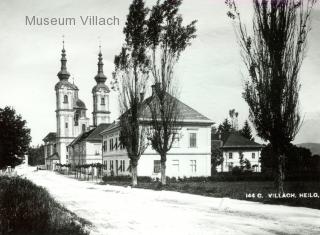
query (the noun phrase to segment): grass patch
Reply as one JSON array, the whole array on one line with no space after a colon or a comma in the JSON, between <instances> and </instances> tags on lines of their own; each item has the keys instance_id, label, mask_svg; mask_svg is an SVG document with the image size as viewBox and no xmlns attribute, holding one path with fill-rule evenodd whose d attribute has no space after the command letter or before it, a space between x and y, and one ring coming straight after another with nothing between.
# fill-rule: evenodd
<instances>
[{"instance_id":1,"label":"grass patch","mask_svg":"<svg viewBox=\"0 0 320 235\"><path fill-rule=\"evenodd\" d=\"M51 235L81 235L90 234L85 228L91 224L68 210L53 199L45 189L34 184L29 180L18 177L12 177L0 176L0 234L27 235L38 235L42 234Z\"/></svg>"},{"instance_id":2,"label":"grass patch","mask_svg":"<svg viewBox=\"0 0 320 235\"><path fill-rule=\"evenodd\" d=\"M299 197L299 193L316 193L320 196L320 184L316 181L289 181L285 182L285 193L293 193L298 197L294 198L273 198L269 197L269 194L275 194L276 192L273 181L221 181L223 182L205 180L200 178L195 178L193 179L184 179L168 180L167 185L163 186L160 182L156 181L147 182L138 180L138 184L137 188L140 188L156 190L167 190L213 197L227 197L235 199L255 201L270 204L274 204L306 207L320 209L320 198L306 197L308 198ZM123 186L128 186L131 184L130 177L123 177L120 182L115 178L108 178L104 180L103 184L107 184ZM257 194L261 194L261 198L257 198ZM251 197L247 197L250 193ZM252 197L253 193L256 197Z\"/></svg>"}]
</instances>

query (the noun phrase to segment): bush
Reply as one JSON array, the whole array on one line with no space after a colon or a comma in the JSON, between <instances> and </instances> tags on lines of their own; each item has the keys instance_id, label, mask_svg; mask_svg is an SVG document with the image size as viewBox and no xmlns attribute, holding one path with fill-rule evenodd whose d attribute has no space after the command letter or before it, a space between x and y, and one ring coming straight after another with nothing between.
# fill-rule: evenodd
<instances>
[{"instance_id":1,"label":"bush","mask_svg":"<svg viewBox=\"0 0 320 235\"><path fill-rule=\"evenodd\" d=\"M87 223L63 207L53 199L45 189L34 184L31 181L17 177L0 177L0 226L2 230L0 234L5 234L11 230L10 234L23 234L30 235L47 234L51 235L56 234L89 234L83 229Z\"/></svg>"}]
</instances>

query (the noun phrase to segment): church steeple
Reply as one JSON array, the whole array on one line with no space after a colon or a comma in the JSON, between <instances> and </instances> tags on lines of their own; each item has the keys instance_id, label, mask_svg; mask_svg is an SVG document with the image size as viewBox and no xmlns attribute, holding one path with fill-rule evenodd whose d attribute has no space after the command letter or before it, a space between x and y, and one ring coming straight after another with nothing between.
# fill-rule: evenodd
<instances>
[{"instance_id":1,"label":"church steeple","mask_svg":"<svg viewBox=\"0 0 320 235\"><path fill-rule=\"evenodd\" d=\"M61 81L64 80L68 80L69 76L70 78L70 74L67 70L66 64L67 62L66 55L66 51L64 45L64 39L63 41L63 47L61 57L62 55L61 60L61 69L57 75Z\"/></svg>"},{"instance_id":2,"label":"church steeple","mask_svg":"<svg viewBox=\"0 0 320 235\"><path fill-rule=\"evenodd\" d=\"M96 76L95 75L95 79L98 85L100 83L105 83L106 79L107 79L103 72L103 59L101 51L101 45L99 45L98 63L97 66L98 64L98 72Z\"/></svg>"}]
</instances>

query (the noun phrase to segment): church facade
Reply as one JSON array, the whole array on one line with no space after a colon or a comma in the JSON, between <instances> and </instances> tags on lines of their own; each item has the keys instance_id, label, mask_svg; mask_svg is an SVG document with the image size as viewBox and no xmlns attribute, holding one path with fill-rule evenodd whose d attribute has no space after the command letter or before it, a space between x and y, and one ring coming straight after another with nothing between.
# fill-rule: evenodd
<instances>
[{"instance_id":1,"label":"church facade","mask_svg":"<svg viewBox=\"0 0 320 235\"><path fill-rule=\"evenodd\" d=\"M83 134L96 128L101 124L110 122L109 99L110 90L105 83L107 79L103 72L103 60L101 50L98 55L98 74L94 77L96 82L92 90L93 104L93 125L90 127L90 120L87 116L87 109L85 104L79 97L79 89L74 83L69 81L70 75L67 69L67 64L66 51L63 44L63 46L61 57L61 68L57 75L59 80L55 86L56 102L56 132L51 134L50 136L54 136L54 139L44 138L45 160L47 167L51 169L55 167L52 166L52 159L62 164L67 164L73 162L74 154L76 152L71 144L79 137Z\"/></svg>"}]
</instances>

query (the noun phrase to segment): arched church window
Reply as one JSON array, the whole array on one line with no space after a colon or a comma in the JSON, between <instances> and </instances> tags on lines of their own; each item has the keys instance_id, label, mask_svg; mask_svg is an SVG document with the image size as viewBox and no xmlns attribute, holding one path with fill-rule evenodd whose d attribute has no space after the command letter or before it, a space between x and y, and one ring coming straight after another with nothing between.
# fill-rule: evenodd
<instances>
[{"instance_id":1,"label":"arched church window","mask_svg":"<svg viewBox=\"0 0 320 235\"><path fill-rule=\"evenodd\" d=\"M105 105L105 98L101 98L101 105Z\"/></svg>"},{"instance_id":2,"label":"arched church window","mask_svg":"<svg viewBox=\"0 0 320 235\"><path fill-rule=\"evenodd\" d=\"M68 103L68 96L66 95L64 95L64 99L63 103Z\"/></svg>"}]
</instances>

